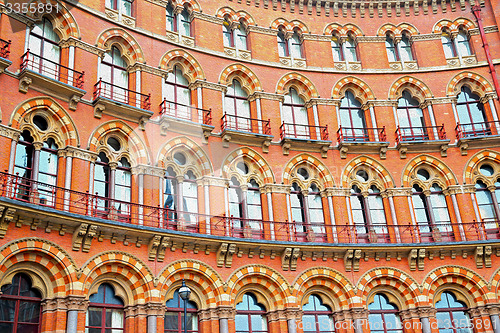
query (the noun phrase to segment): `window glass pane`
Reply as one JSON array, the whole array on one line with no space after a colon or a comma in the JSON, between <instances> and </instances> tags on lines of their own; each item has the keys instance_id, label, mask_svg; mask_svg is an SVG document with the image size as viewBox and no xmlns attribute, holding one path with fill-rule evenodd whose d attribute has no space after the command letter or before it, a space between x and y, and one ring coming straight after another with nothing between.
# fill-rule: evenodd
<instances>
[{"instance_id":1,"label":"window glass pane","mask_svg":"<svg viewBox=\"0 0 500 333\"><path fill-rule=\"evenodd\" d=\"M102 326L102 309L98 308L92 308L90 306L87 312L87 326Z\"/></svg>"},{"instance_id":2,"label":"window glass pane","mask_svg":"<svg viewBox=\"0 0 500 333\"><path fill-rule=\"evenodd\" d=\"M343 61L341 50L341 45L337 42L339 41L333 41L332 39L331 45L332 49L333 59L335 62Z\"/></svg>"},{"instance_id":3,"label":"window glass pane","mask_svg":"<svg viewBox=\"0 0 500 333\"><path fill-rule=\"evenodd\" d=\"M236 36L235 46L237 49L246 50L247 48L247 35L244 27L240 24L240 28L235 30Z\"/></svg>"},{"instance_id":4,"label":"window glass pane","mask_svg":"<svg viewBox=\"0 0 500 333\"><path fill-rule=\"evenodd\" d=\"M16 302L17 301L13 300L0 299L0 321L14 321L15 310Z\"/></svg>"},{"instance_id":5,"label":"window glass pane","mask_svg":"<svg viewBox=\"0 0 500 333\"><path fill-rule=\"evenodd\" d=\"M385 44L389 62L393 62L397 61L397 59L395 47L393 39L388 35L387 34Z\"/></svg>"},{"instance_id":6,"label":"window glass pane","mask_svg":"<svg viewBox=\"0 0 500 333\"><path fill-rule=\"evenodd\" d=\"M228 47L232 46L232 31L231 31L229 22L225 21L224 20L223 27L223 44Z\"/></svg>"},{"instance_id":7,"label":"window glass pane","mask_svg":"<svg viewBox=\"0 0 500 333\"><path fill-rule=\"evenodd\" d=\"M282 32L279 32L277 37L278 45L279 56L283 57L288 56L287 51L286 45L287 41L286 41Z\"/></svg>"},{"instance_id":8,"label":"window glass pane","mask_svg":"<svg viewBox=\"0 0 500 333\"><path fill-rule=\"evenodd\" d=\"M450 58L455 57L454 49L452 43L453 45L453 42L449 36L450 35L443 35L441 38L442 43L444 52L446 58Z\"/></svg>"},{"instance_id":9,"label":"window glass pane","mask_svg":"<svg viewBox=\"0 0 500 333\"><path fill-rule=\"evenodd\" d=\"M235 322L236 330L239 331L247 331L249 330L249 326L248 315L236 315L235 318Z\"/></svg>"},{"instance_id":10,"label":"window glass pane","mask_svg":"<svg viewBox=\"0 0 500 333\"><path fill-rule=\"evenodd\" d=\"M166 8L166 29L171 31L175 31L176 29L175 25L174 10L171 4L169 3Z\"/></svg>"},{"instance_id":11,"label":"window glass pane","mask_svg":"<svg viewBox=\"0 0 500 333\"><path fill-rule=\"evenodd\" d=\"M465 32L461 31L456 37L458 46L458 53L463 56L467 56L471 55L470 45L468 39L468 38Z\"/></svg>"},{"instance_id":12,"label":"window glass pane","mask_svg":"<svg viewBox=\"0 0 500 333\"><path fill-rule=\"evenodd\" d=\"M403 35L401 40L400 43L401 56L401 60L405 61L409 61L413 60L413 58L411 48L411 44L409 38L405 35Z\"/></svg>"},{"instance_id":13,"label":"window glass pane","mask_svg":"<svg viewBox=\"0 0 500 333\"><path fill-rule=\"evenodd\" d=\"M301 49L301 44L299 35L296 33L294 33L291 40L291 57L296 58L302 58Z\"/></svg>"}]
</instances>

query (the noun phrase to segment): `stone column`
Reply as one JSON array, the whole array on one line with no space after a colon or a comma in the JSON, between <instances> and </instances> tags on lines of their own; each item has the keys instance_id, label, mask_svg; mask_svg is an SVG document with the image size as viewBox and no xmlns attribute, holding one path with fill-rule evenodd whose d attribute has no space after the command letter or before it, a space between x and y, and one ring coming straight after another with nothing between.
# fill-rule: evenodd
<instances>
[{"instance_id":1,"label":"stone column","mask_svg":"<svg viewBox=\"0 0 500 333\"><path fill-rule=\"evenodd\" d=\"M434 318L436 313L435 309L429 306L430 307L421 307L417 308L417 312L420 319L420 321L422 325L422 332L425 333L431 333L431 331L430 318Z\"/></svg>"},{"instance_id":2,"label":"stone column","mask_svg":"<svg viewBox=\"0 0 500 333\"><path fill-rule=\"evenodd\" d=\"M40 158L40 152L43 146L43 143L39 142L34 142L33 145L35 152L34 150L34 155L32 169L32 179L35 181L39 180L38 179L39 170Z\"/></svg>"},{"instance_id":3,"label":"stone column","mask_svg":"<svg viewBox=\"0 0 500 333\"><path fill-rule=\"evenodd\" d=\"M7 134L5 135L11 138L10 157L9 161L8 172L9 174L13 174L14 172L15 159L17 146L20 136L20 132L17 130L2 126L2 130Z\"/></svg>"},{"instance_id":4,"label":"stone column","mask_svg":"<svg viewBox=\"0 0 500 333\"><path fill-rule=\"evenodd\" d=\"M236 313L234 309L230 307L219 307L216 311L217 315L219 318L219 333L229 333L229 322L228 324L229 319L234 319Z\"/></svg>"},{"instance_id":5,"label":"stone column","mask_svg":"<svg viewBox=\"0 0 500 333\"><path fill-rule=\"evenodd\" d=\"M367 309L361 308L352 308L350 311L352 315L352 319L354 324L354 332L357 333L363 333L363 326L367 326L367 330L369 328L368 325L368 316L369 312Z\"/></svg>"},{"instance_id":6,"label":"stone column","mask_svg":"<svg viewBox=\"0 0 500 333\"><path fill-rule=\"evenodd\" d=\"M284 311L284 315L285 315L287 321L288 333L297 333L297 323L301 320L302 316L302 312L298 309L289 308Z\"/></svg>"},{"instance_id":7,"label":"stone column","mask_svg":"<svg viewBox=\"0 0 500 333\"><path fill-rule=\"evenodd\" d=\"M147 333L157 333L157 318L163 316L165 312L165 307L163 304L159 303L148 303L146 305L147 327Z\"/></svg>"},{"instance_id":8,"label":"stone column","mask_svg":"<svg viewBox=\"0 0 500 333\"><path fill-rule=\"evenodd\" d=\"M65 305L67 310L66 333L77 333L78 317L78 312L85 312L88 306L88 302L84 297L78 296L68 296L65 300Z\"/></svg>"},{"instance_id":9,"label":"stone column","mask_svg":"<svg viewBox=\"0 0 500 333\"><path fill-rule=\"evenodd\" d=\"M486 308L490 317L491 323L494 333L500 333L500 306L499 304L495 304L493 305L487 305Z\"/></svg>"},{"instance_id":10,"label":"stone column","mask_svg":"<svg viewBox=\"0 0 500 333\"><path fill-rule=\"evenodd\" d=\"M336 225L335 216L333 205L333 198L332 198L334 193L332 189L328 188L325 190L328 204L328 207L330 219L330 224L331 224L330 228L333 239L333 242L337 244L338 240L336 229ZM328 234L328 229L327 232Z\"/></svg>"}]
</instances>

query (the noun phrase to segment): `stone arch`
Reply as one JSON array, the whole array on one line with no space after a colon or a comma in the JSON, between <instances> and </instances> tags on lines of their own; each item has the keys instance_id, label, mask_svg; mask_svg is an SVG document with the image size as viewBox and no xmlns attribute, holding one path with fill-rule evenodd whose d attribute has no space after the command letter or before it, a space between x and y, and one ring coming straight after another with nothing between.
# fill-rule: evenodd
<instances>
[{"instance_id":1,"label":"stone arch","mask_svg":"<svg viewBox=\"0 0 500 333\"><path fill-rule=\"evenodd\" d=\"M428 303L432 306L433 300L437 290L444 285L451 285L458 286L464 293L468 293L470 302L469 307L481 306L491 301L491 294L490 294L487 282L479 275L475 272L465 267L453 265L447 265L435 269L427 274L423 281L422 288L422 295L428 295Z\"/></svg>"},{"instance_id":2,"label":"stone arch","mask_svg":"<svg viewBox=\"0 0 500 333\"><path fill-rule=\"evenodd\" d=\"M190 139L184 136L180 137L177 137L167 142L160 150L158 154L157 162L159 167L165 168L168 157L168 155L178 148L185 149L183 150L189 152L194 159L196 165L199 169L197 173L203 176L213 174L213 167L208 156L204 150L196 143Z\"/></svg>"},{"instance_id":3,"label":"stone arch","mask_svg":"<svg viewBox=\"0 0 500 333\"><path fill-rule=\"evenodd\" d=\"M466 164L463 177L465 184L473 184L475 176L474 177L474 172L477 168L480 163L486 160L494 161L496 164L500 164L500 153L490 150L484 150L479 152L472 156Z\"/></svg>"},{"instance_id":4,"label":"stone arch","mask_svg":"<svg viewBox=\"0 0 500 333\"><path fill-rule=\"evenodd\" d=\"M311 289L317 287L325 288L330 296L335 299L334 304L339 307L331 310L333 311L340 310L344 310L350 307L355 295L354 291L354 287L348 279L341 273L330 268L322 267L313 267L299 274L292 284L295 296L300 308L302 297Z\"/></svg>"},{"instance_id":5,"label":"stone arch","mask_svg":"<svg viewBox=\"0 0 500 333\"><path fill-rule=\"evenodd\" d=\"M107 51L111 50L112 46L117 46L120 50L123 57L127 59L128 65L132 65L135 63L145 63L144 53L134 37L124 30L120 28L114 27L115 28L110 28L102 32L97 39L96 46Z\"/></svg>"},{"instance_id":6,"label":"stone arch","mask_svg":"<svg viewBox=\"0 0 500 333\"><path fill-rule=\"evenodd\" d=\"M287 19L283 18L277 18L271 23L270 28L276 30L278 30L281 25L286 31L286 32L293 33L295 29L299 30L301 34L307 34L311 32L303 22L299 20L295 20L289 21Z\"/></svg>"},{"instance_id":7,"label":"stone arch","mask_svg":"<svg viewBox=\"0 0 500 333\"><path fill-rule=\"evenodd\" d=\"M68 253L58 245L50 241L35 237L17 239L8 243L0 248L0 273L3 277L0 281L0 286L11 280L14 274L18 272L18 268L23 270L32 272L40 277L44 285L39 284L38 289L42 291L42 295L46 298L58 297L63 297L73 290L73 284L76 277L76 264Z\"/></svg>"},{"instance_id":8,"label":"stone arch","mask_svg":"<svg viewBox=\"0 0 500 333\"><path fill-rule=\"evenodd\" d=\"M240 79L242 87L249 95L255 92L263 90L260 82L258 78L252 70L246 66L241 64L236 63L226 67L221 73L219 79L219 83L226 86L231 84L233 79L236 77Z\"/></svg>"},{"instance_id":9,"label":"stone arch","mask_svg":"<svg viewBox=\"0 0 500 333\"><path fill-rule=\"evenodd\" d=\"M22 102L16 106L9 120L9 126L16 129L22 130L28 125L32 130L32 135L38 136L36 139L41 142L45 140L48 135L59 140L55 140L59 147L70 146L76 147L80 145L80 141L76 126L69 114L62 106L51 97L46 96L44 97L34 97ZM35 113L44 109L49 126L52 122L53 127L48 129L45 134L36 134L39 130L35 131L31 123L31 116Z\"/></svg>"},{"instance_id":10,"label":"stone arch","mask_svg":"<svg viewBox=\"0 0 500 333\"><path fill-rule=\"evenodd\" d=\"M438 34L442 32L443 28L447 28L452 32L458 32L460 27L463 26L466 31L468 31L475 28L476 27L475 23L468 19L469 18L462 17L458 17L460 18L456 18L453 22L449 20L445 19L443 19L437 22L432 29L433 33L437 33Z\"/></svg>"},{"instance_id":11,"label":"stone arch","mask_svg":"<svg viewBox=\"0 0 500 333\"><path fill-rule=\"evenodd\" d=\"M252 16L252 15L242 10L236 12L231 8L227 6L218 9L215 16L222 19L227 16L231 22L240 22L240 20L244 20L248 25L256 25L255 19Z\"/></svg>"},{"instance_id":12,"label":"stone arch","mask_svg":"<svg viewBox=\"0 0 500 333\"><path fill-rule=\"evenodd\" d=\"M318 159L310 154L304 153L298 155L294 157L286 163L283 171L282 178L284 185L291 185L292 175L292 171L300 165L305 164L318 173L317 177L311 177L311 181L315 179L319 181L323 188L330 187L334 187L334 181L332 176L328 168Z\"/></svg>"},{"instance_id":13,"label":"stone arch","mask_svg":"<svg viewBox=\"0 0 500 333\"><path fill-rule=\"evenodd\" d=\"M295 87L298 93L306 102L313 98L319 97L317 90L313 83L306 77L299 73L295 72L291 72L282 76L279 80L276 87L276 93L282 95L287 94L290 87Z\"/></svg>"},{"instance_id":14,"label":"stone arch","mask_svg":"<svg viewBox=\"0 0 500 333\"><path fill-rule=\"evenodd\" d=\"M208 265L198 260L182 259L174 262L170 264L161 271L158 277L158 288L160 291L159 302L165 303L165 297L170 289L184 279L189 282L190 286L195 289L197 303L200 309L204 309L216 307L221 301L221 295L223 287L223 281L218 272Z\"/></svg>"},{"instance_id":15,"label":"stone arch","mask_svg":"<svg viewBox=\"0 0 500 333\"><path fill-rule=\"evenodd\" d=\"M378 29L377 36L385 36L388 31L392 32L394 36L401 36L403 32L404 31L408 31L412 37L413 36L420 34L419 33L417 29L414 25L407 23L402 23L396 26L396 25L389 23L383 25Z\"/></svg>"},{"instance_id":16,"label":"stone arch","mask_svg":"<svg viewBox=\"0 0 500 333\"><path fill-rule=\"evenodd\" d=\"M187 5L190 10L192 11L201 12L201 7L197 1L195 0L172 0L173 3L178 6L183 6Z\"/></svg>"},{"instance_id":17,"label":"stone arch","mask_svg":"<svg viewBox=\"0 0 500 333\"><path fill-rule=\"evenodd\" d=\"M148 164L150 160L147 148L143 141L129 125L120 120L112 120L102 124L92 132L89 138L87 149L93 152L98 152L100 146L105 146L104 140L110 135L117 134L124 143L128 144L128 147L124 147L130 150L125 154L130 156L131 160L129 162L134 165L143 164Z\"/></svg>"},{"instance_id":18,"label":"stone arch","mask_svg":"<svg viewBox=\"0 0 500 333\"><path fill-rule=\"evenodd\" d=\"M324 32L325 35L332 35L335 31L339 36L340 37L347 37L348 33L351 32L354 36L355 37L359 37L364 36L364 34L360 28L356 25L349 23L343 26L336 23L331 23L325 27Z\"/></svg>"},{"instance_id":19,"label":"stone arch","mask_svg":"<svg viewBox=\"0 0 500 333\"><path fill-rule=\"evenodd\" d=\"M145 303L152 299L153 279L153 275L150 269L138 258L130 254L119 251L107 251L98 254L88 260L81 269L81 275L80 280L82 287L81 293L87 297L89 297L96 284L107 280L111 280L110 277L124 287L127 292L128 299L124 299L125 305Z\"/></svg>"},{"instance_id":20,"label":"stone arch","mask_svg":"<svg viewBox=\"0 0 500 333\"><path fill-rule=\"evenodd\" d=\"M416 157L409 161L403 169L401 183L403 187L411 187L412 180L411 176L414 172L417 167L421 165L427 165L435 169L442 176L446 183L446 186L454 185L458 184L457 178L453 173L449 167L440 160L430 155L424 154Z\"/></svg>"},{"instance_id":21,"label":"stone arch","mask_svg":"<svg viewBox=\"0 0 500 333\"><path fill-rule=\"evenodd\" d=\"M29 2L29 4L33 3L39 5L37 4L42 4L45 6L51 5L53 8L57 6L58 10L54 10L50 13L44 13L37 11L33 13L28 12L26 15L31 18L35 21L39 21L45 16L50 17L53 27L57 34L61 39L66 39L72 37L79 39L80 37L80 31L78 26L74 17L71 13L65 6L63 2L56 0L33 0Z\"/></svg>"},{"instance_id":22,"label":"stone arch","mask_svg":"<svg viewBox=\"0 0 500 333\"><path fill-rule=\"evenodd\" d=\"M334 86L332 90L332 98L336 99L340 99L344 97L347 90L350 90L355 96L358 99L364 104L370 100L374 100L375 97L371 88L362 80L353 76L348 76L338 80Z\"/></svg>"},{"instance_id":23,"label":"stone arch","mask_svg":"<svg viewBox=\"0 0 500 333\"><path fill-rule=\"evenodd\" d=\"M379 267L370 270L363 275L359 280L357 286L359 295L362 303L359 305L367 308L368 297L371 291L376 288L386 289L390 289L395 292L400 300L404 302L400 303L407 308L414 308L419 306L419 297L420 295L419 286L415 279L414 279L401 270L389 267Z\"/></svg>"},{"instance_id":24,"label":"stone arch","mask_svg":"<svg viewBox=\"0 0 500 333\"><path fill-rule=\"evenodd\" d=\"M433 98L433 95L430 90L428 86L420 80L409 76L405 76L396 80L392 85L389 91L389 99L393 100L397 100L401 97L404 90L409 90L412 96L416 99L422 104L426 99Z\"/></svg>"},{"instance_id":25,"label":"stone arch","mask_svg":"<svg viewBox=\"0 0 500 333\"><path fill-rule=\"evenodd\" d=\"M388 31L392 32L393 36L394 34L395 36L397 27L394 24L390 23L386 23L379 28L376 35L381 37L386 35Z\"/></svg>"},{"instance_id":26,"label":"stone arch","mask_svg":"<svg viewBox=\"0 0 500 333\"><path fill-rule=\"evenodd\" d=\"M448 28L451 32L452 21L451 21L447 19L443 19L435 23L432 29L432 32L436 34L440 34L442 32L443 28Z\"/></svg>"},{"instance_id":27,"label":"stone arch","mask_svg":"<svg viewBox=\"0 0 500 333\"><path fill-rule=\"evenodd\" d=\"M374 171L375 173L383 183L384 189L392 188L396 186L395 182L393 178L387 169L381 164L379 162L368 156L359 156L350 161L345 167L342 173L342 187L349 189L350 177L355 169L361 165L363 165L370 169Z\"/></svg>"},{"instance_id":28,"label":"stone arch","mask_svg":"<svg viewBox=\"0 0 500 333\"><path fill-rule=\"evenodd\" d=\"M164 54L164 55L160 61L160 68L166 70L170 72L173 71L174 66L178 65L182 67L182 71L185 76L187 76L190 82L194 82L196 80L205 80L205 75L200 64L191 54L184 50L180 49L173 49Z\"/></svg>"},{"instance_id":29,"label":"stone arch","mask_svg":"<svg viewBox=\"0 0 500 333\"><path fill-rule=\"evenodd\" d=\"M227 282L227 293L230 299L227 305L235 306L236 297L243 291L255 290L265 297L268 306L267 311L271 311L279 309L283 309L289 304L295 304L295 298L290 293L290 286L283 276L277 271L269 267L261 265L247 265L240 268L236 271L232 273Z\"/></svg>"},{"instance_id":30,"label":"stone arch","mask_svg":"<svg viewBox=\"0 0 500 333\"><path fill-rule=\"evenodd\" d=\"M243 158L249 160L255 167L255 172L259 176L262 183L258 185L271 184L275 184L275 177L272 169L264 158L258 153L254 150L248 147L241 147L228 154L222 163L221 171L224 178L228 179L230 174L233 172L236 162Z\"/></svg>"},{"instance_id":31,"label":"stone arch","mask_svg":"<svg viewBox=\"0 0 500 333\"><path fill-rule=\"evenodd\" d=\"M466 86L471 89L471 91L481 97L482 97L486 94L490 94L494 92L492 87L489 81L484 77L478 74L464 71L454 76L449 82L447 86L446 92L447 96L457 96L460 92L462 86Z\"/></svg>"},{"instance_id":32,"label":"stone arch","mask_svg":"<svg viewBox=\"0 0 500 333\"><path fill-rule=\"evenodd\" d=\"M500 268L498 268L492 275L490 281L491 294L489 296L489 300L494 303L500 301Z\"/></svg>"}]
</instances>

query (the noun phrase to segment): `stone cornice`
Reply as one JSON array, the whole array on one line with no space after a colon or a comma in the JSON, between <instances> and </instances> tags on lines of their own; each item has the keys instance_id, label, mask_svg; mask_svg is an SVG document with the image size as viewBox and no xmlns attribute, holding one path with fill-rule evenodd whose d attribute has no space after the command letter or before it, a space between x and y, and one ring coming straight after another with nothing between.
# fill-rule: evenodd
<instances>
[{"instance_id":1,"label":"stone cornice","mask_svg":"<svg viewBox=\"0 0 500 333\"><path fill-rule=\"evenodd\" d=\"M457 194L474 193L475 191L475 186L473 185L451 185L446 189L449 194Z\"/></svg>"},{"instance_id":2,"label":"stone cornice","mask_svg":"<svg viewBox=\"0 0 500 333\"><path fill-rule=\"evenodd\" d=\"M267 193L281 193L286 194L290 192L290 185L276 184L267 184L262 187L265 188L267 192L268 191Z\"/></svg>"},{"instance_id":3,"label":"stone cornice","mask_svg":"<svg viewBox=\"0 0 500 333\"><path fill-rule=\"evenodd\" d=\"M356 42L367 43L378 43L385 42L385 36L361 36L356 38Z\"/></svg>"},{"instance_id":4,"label":"stone cornice","mask_svg":"<svg viewBox=\"0 0 500 333\"><path fill-rule=\"evenodd\" d=\"M209 22L217 24L222 25L224 21L224 19L214 16L195 11L192 14L193 17L199 19Z\"/></svg>"},{"instance_id":5,"label":"stone cornice","mask_svg":"<svg viewBox=\"0 0 500 333\"><path fill-rule=\"evenodd\" d=\"M104 55L105 51L104 49L99 48L96 46L92 45L73 37L70 37L65 40L60 42L59 45L62 47L74 46L75 47L86 51L90 53L95 54L101 57Z\"/></svg>"},{"instance_id":6,"label":"stone cornice","mask_svg":"<svg viewBox=\"0 0 500 333\"><path fill-rule=\"evenodd\" d=\"M139 165L133 168L132 169L132 173L138 175L148 175L163 178L165 175L165 170L161 168L153 166L147 165Z\"/></svg>"},{"instance_id":7,"label":"stone cornice","mask_svg":"<svg viewBox=\"0 0 500 333\"><path fill-rule=\"evenodd\" d=\"M254 25L252 25L247 28L249 32L255 32L269 35L276 36L277 34L276 30L271 29Z\"/></svg>"},{"instance_id":8,"label":"stone cornice","mask_svg":"<svg viewBox=\"0 0 500 333\"><path fill-rule=\"evenodd\" d=\"M128 68L128 70L133 72L138 70L151 74L158 76L165 77L168 73L168 71L155 67L140 63L136 63L134 64Z\"/></svg>"},{"instance_id":9,"label":"stone cornice","mask_svg":"<svg viewBox=\"0 0 500 333\"><path fill-rule=\"evenodd\" d=\"M431 40L436 40L441 39L441 35L439 34L422 34L418 35L412 36L412 41L416 41Z\"/></svg>"},{"instance_id":10,"label":"stone cornice","mask_svg":"<svg viewBox=\"0 0 500 333\"><path fill-rule=\"evenodd\" d=\"M21 131L4 125L0 124L0 136L6 137L15 140L13 141L18 141L21 133Z\"/></svg>"},{"instance_id":11,"label":"stone cornice","mask_svg":"<svg viewBox=\"0 0 500 333\"><path fill-rule=\"evenodd\" d=\"M97 158L98 154L94 152L76 147L68 146L67 147L61 150L60 150L62 155L66 157L69 157L76 158L88 161L95 161Z\"/></svg>"},{"instance_id":12,"label":"stone cornice","mask_svg":"<svg viewBox=\"0 0 500 333\"><path fill-rule=\"evenodd\" d=\"M214 186L222 187L226 187L228 184L228 180L223 178L209 176L205 176L200 180L199 184Z\"/></svg>"},{"instance_id":13,"label":"stone cornice","mask_svg":"<svg viewBox=\"0 0 500 333\"><path fill-rule=\"evenodd\" d=\"M400 196L407 196L405 197L411 196L412 190L411 188L388 188L390 189L386 189L387 194L389 197Z\"/></svg>"},{"instance_id":14,"label":"stone cornice","mask_svg":"<svg viewBox=\"0 0 500 333\"><path fill-rule=\"evenodd\" d=\"M282 101L284 100L284 96L282 95L264 92L256 92L251 95L253 98L257 98L271 100Z\"/></svg>"}]
</instances>

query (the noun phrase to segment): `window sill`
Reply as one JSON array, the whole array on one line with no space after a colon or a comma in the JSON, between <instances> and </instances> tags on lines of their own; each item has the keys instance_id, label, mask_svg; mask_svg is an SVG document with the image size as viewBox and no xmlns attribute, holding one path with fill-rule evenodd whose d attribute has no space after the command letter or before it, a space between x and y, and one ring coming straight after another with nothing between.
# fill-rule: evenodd
<instances>
[{"instance_id":1,"label":"window sill","mask_svg":"<svg viewBox=\"0 0 500 333\"><path fill-rule=\"evenodd\" d=\"M116 10L109 8L105 8L105 15L110 19L117 22L120 22L129 27L134 28L135 28L136 24L136 19L130 16L123 14L119 15L121 14Z\"/></svg>"},{"instance_id":2,"label":"window sill","mask_svg":"<svg viewBox=\"0 0 500 333\"><path fill-rule=\"evenodd\" d=\"M251 60L251 51L241 49L237 49L233 47L229 47L225 46L224 49L224 53L229 56L236 58L238 58L244 60Z\"/></svg>"},{"instance_id":3,"label":"window sill","mask_svg":"<svg viewBox=\"0 0 500 333\"><path fill-rule=\"evenodd\" d=\"M204 124L202 123L184 119L179 119L179 118L167 115L162 115L159 121L161 131L160 134L166 136L169 131L183 134L192 135L198 135L202 137L204 143L207 143L208 138L213 130L215 126Z\"/></svg>"},{"instance_id":4,"label":"window sill","mask_svg":"<svg viewBox=\"0 0 500 333\"><path fill-rule=\"evenodd\" d=\"M462 63L461 65L460 60L458 57L448 58L447 59L446 58L448 67L458 67L477 64L477 59L475 55L471 55L467 56L463 56L462 59Z\"/></svg>"},{"instance_id":5,"label":"window sill","mask_svg":"<svg viewBox=\"0 0 500 333\"><path fill-rule=\"evenodd\" d=\"M407 153L413 153L434 152L439 151L442 157L447 157L447 151L450 140L416 140L414 141L403 141L398 143L396 147L400 154L400 159L405 159Z\"/></svg>"},{"instance_id":6,"label":"window sill","mask_svg":"<svg viewBox=\"0 0 500 333\"><path fill-rule=\"evenodd\" d=\"M269 149L273 136L265 134L245 131L237 130L226 128L221 133L222 139L222 143L224 148L229 148L230 143L246 145L259 146L261 147L264 153L268 153Z\"/></svg>"},{"instance_id":7,"label":"window sill","mask_svg":"<svg viewBox=\"0 0 500 333\"><path fill-rule=\"evenodd\" d=\"M327 153L332 142L328 140L318 140L305 138L285 137L281 141L282 151L283 149L283 155L289 155L290 149L295 149L303 151L317 152L321 153L322 158L327 158Z\"/></svg>"},{"instance_id":8,"label":"window sill","mask_svg":"<svg viewBox=\"0 0 500 333\"><path fill-rule=\"evenodd\" d=\"M100 119L103 113L117 118L126 120L138 123L141 130L145 130L145 124L149 118L153 115L153 112L131 105L118 101L99 96L93 100L94 112L94 117Z\"/></svg>"},{"instance_id":9,"label":"window sill","mask_svg":"<svg viewBox=\"0 0 500 333\"><path fill-rule=\"evenodd\" d=\"M387 146L388 147L390 142L382 141L340 141L338 147L340 150L340 157L343 159L347 158L347 153L357 153L355 154L364 153L378 153L381 159L386 159Z\"/></svg>"},{"instance_id":10,"label":"window sill","mask_svg":"<svg viewBox=\"0 0 500 333\"><path fill-rule=\"evenodd\" d=\"M285 66L290 67L301 68L305 68L307 67L306 60L304 59L298 58L284 57L280 56L280 63Z\"/></svg>"},{"instance_id":11,"label":"window sill","mask_svg":"<svg viewBox=\"0 0 500 333\"><path fill-rule=\"evenodd\" d=\"M0 57L0 74L2 74L5 70L7 68L12 64L12 61L9 60L4 58Z\"/></svg>"},{"instance_id":12,"label":"window sill","mask_svg":"<svg viewBox=\"0 0 500 333\"><path fill-rule=\"evenodd\" d=\"M494 146L500 145L500 135L496 134L489 134L491 135L465 137L458 139L457 145L460 149L461 155L468 155L468 149L481 149L490 148Z\"/></svg>"}]
</instances>

